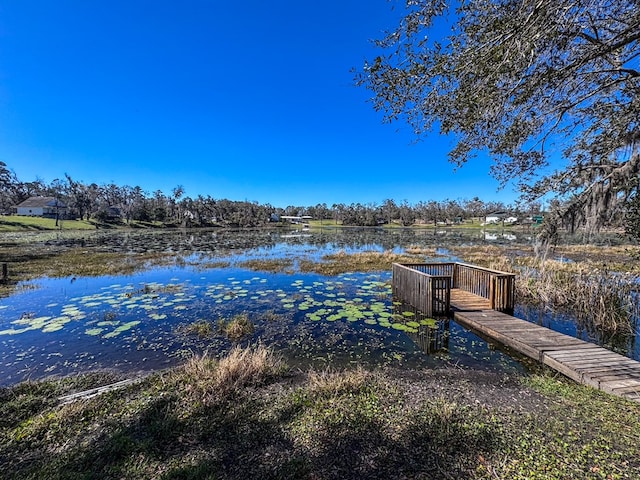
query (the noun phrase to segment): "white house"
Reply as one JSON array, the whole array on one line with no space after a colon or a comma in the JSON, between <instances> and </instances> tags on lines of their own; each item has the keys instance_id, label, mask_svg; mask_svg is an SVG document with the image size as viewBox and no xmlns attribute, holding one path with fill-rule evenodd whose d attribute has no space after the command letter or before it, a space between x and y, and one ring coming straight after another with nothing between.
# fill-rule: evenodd
<instances>
[{"instance_id":1,"label":"white house","mask_svg":"<svg viewBox=\"0 0 640 480\"><path fill-rule=\"evenodd\" d=\"M64 203L54 197L30 197L15 207L17 215L32 216L55 218L56 216L63 217L65 216L67 207Z\"/></svg>"},{"instance_id":2,"label":"white house","mask_svg":"<svg viewBox=\"0 0 640 480\"><path fill-rule=\"evenodd\" d=\"M496 223L512 224L517 222L518 218L509 214L505 212L497 212L489 214L485 217L485 224L498 224Z\"/></svg>"}]
</instances>

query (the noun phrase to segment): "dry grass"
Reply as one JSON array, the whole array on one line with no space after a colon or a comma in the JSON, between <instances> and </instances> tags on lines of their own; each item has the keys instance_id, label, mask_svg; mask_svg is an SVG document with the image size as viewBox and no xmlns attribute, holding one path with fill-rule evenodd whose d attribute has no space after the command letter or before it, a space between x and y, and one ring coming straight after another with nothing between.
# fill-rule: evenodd
<instances>
[{"instance_id":1,"label":"dry grass","mask_svg":"<svg viewBox=\"0 0 640 480\"><path fill-rule=\"evenodd\" d=\"M569 264L551 260L540 261L536 269L531 268L520 270L517 280L517 293L520 301L538 303L549 308L569 310L583 324L591 331L602 333L608 336L615 335L634 335L637 320L640 315L640 306L637 299L639 292L639 278L633 274L622 274L599 268L589 263Z\"/></svg>"},{"instance_id":2,"label":"dry grass","mask_svg":"<svg viewBox=\"0 0 640 480\"><path fill-rule=\"evenodd\" d=\"M307 379L307 384L310 391L316 394L326 397L331 397L338 396L351 391L357 391L367 384L373 381L373 373L359 366L353 370L335 371L329 370L317 371L313 370L309 371Z\"/></svg>"},{"instance_id":3,"label":"dry grass","mask_svg":"<svg viewBox=\"0 0 640 480\"><path fill-rule=\"evenodd\" d=\"M238 263L239 267L255 271L264 271L274 273L288 272L292 271L293 264L293 260L289 259L251 259Z\"/></svg>"},{"instance_id":4,"label":"dry grass","mask_svg":"<svg viewBox=\"0 0 640 480\"><path fill-rule=\"evenodd\" d=\"M231 390L249 385L259 384L265 379L281 373L285 366L281 358L270 349L260 345L259 346L244 348L236 347L225 357L218 364L217 373L216 377L218 386L221 390Z\"/></svg>"},{"instance_id":5,"label":"dry grass","mask_svg":"<svg viewBox=\"0 0 640 480\"><path fill-rule=\"evenodd\" d=\"M334 275L354 271L362 272L390 270L392 263L408 263L425 260L409 255L397 254L389 251L381 252L372 251L349 254L343 251L324 256L321 263L305 260L300 260L300 270L303 272L313 272L325 275Z\"/></svg>"},{"instance_id":6,"label":"dry grass","mask_svg":"<svg viewBox=\"0 0 640 480\"><path fill-rule=\"evenodd\" d=\"M250 385L257 385L262 383L268 378L281 374L287 368L282 359L271 350L261 345L243 348L238 346L234 347L228 355L219 360L212 359L206 354L192 357L183 367L183 372L200 386L200 390L205 390L209 393L222 394L237 390Z\"/></svg>"},{"instance_id":7,"label":"dry grass","mask_svg":"<svg viewBox=\"0 0 640 480\"><path fill-rule=\"evenodd\" d=\"M416 245L411 245L405 248L405 253L412 255L422 255L432 257L436 257L436 248L432 247L428 247Z\"/></svg>"},{"instance_id":8,"label":"dry grass","mask_svg":"<svg viewBox=\"0 0 640 480\"><path fill-rule=\"evenodd\" d=\"M462 259L464 262L481 266L487 268L512 273L516 273L518 267L524 265L531 265L535 260L532 247L522 246L514 247L510 247L490 245L477 245L475 246L454 246L450 248L451 252Z\"/></svg>"}]
</instances>

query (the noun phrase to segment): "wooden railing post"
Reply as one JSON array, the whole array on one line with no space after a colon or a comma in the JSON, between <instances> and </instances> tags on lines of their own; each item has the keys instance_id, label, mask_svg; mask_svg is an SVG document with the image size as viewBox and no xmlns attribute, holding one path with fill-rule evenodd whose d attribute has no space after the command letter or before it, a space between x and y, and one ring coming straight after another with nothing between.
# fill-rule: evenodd
<instances>
[{"instance_id":1,"label":"wooden railing post","mask_svg":"<svg viewBox=\"0 0 640 480\"><path fill-rule=\"evenodd\" d=\"M451 288L458 288L458 263L454 263L452 269L452 281Z\"/></svg>"},{"instance_id":2,"label":"wooden railing post","mask_svg":"<svg viewBox=\"0 0 640 480\"><path fill-rule=\"evenodd\" d=\"M490 308L495 310L496 306L496 282L497 278L493 275L489 277L490 288L489 292Z\"/></svg>"}]
</instances>

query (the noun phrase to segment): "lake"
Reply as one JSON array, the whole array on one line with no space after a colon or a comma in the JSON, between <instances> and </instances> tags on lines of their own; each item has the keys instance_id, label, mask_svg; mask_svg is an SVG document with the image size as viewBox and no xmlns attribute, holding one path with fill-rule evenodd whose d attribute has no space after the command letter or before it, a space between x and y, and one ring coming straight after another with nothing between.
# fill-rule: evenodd
<instances>
[{"instance_id":1,"label":"lake","mask_svg":"<svg viewBox=\"0 0 640 480\"><path fill-rule=\"evenodd\" d=\"M435 255L424 260L449 261L459 259L450 254L446 246L491 243L528 244L532 237L526 233L488 234L478 231L350 229L326 229L320 232L292 231L203 231L101 232L69 235L34 234L33 239L45 246L79 247L91 251L138 253L157 252L170 255L168 265L147 267L129 275L89 277L44 278L24 283L9 297L0 299L0 384L7 385L30 379L102 369L131 373L174 367L194 354L223 355L237 344L216 328L210 336L199 336L187 328L195 322L216 321L246 312L254 330L238 342L243 345L259 342L281 353L291 366L324 368L358 364L373 366L433 367L448 365L515 372L525 370L527 365L449 319L428 319L410 307L394 301L391 295L390 269L376 272L348 272L333 276L301 272L298 263L306 259L314 261L334 252L391 251L401 253L409 246L430 247ZM519 307L515 314L580 336L570 319ZM245 268L244 261L289 259L291 267L276 273Z\"/></svg>"}]
</instances>

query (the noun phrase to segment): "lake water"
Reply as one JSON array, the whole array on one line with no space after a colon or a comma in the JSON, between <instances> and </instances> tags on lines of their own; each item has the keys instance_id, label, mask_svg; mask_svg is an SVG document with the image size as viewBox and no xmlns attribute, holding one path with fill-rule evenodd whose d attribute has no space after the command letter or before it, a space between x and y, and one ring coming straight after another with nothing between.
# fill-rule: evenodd
<instances>
[{"instance_id":1,"label":"lake water","mask_svg":"<svg viewBox=\"0 0 640 480\"><path fill-rule=\"evenodd\" d=\"M129 232L83 234L70 237L43 236L38 239L51 245L79 246L98 251L169 252L176 258L171 266L152 267L131 275L39 279L7 298L0 299L0 384L7 385L30 379L101 369L134 372L154 370L177 365L192 355L205 352L218 357L236 345L219 330L206 339L186 332L185 327L198 321L232 317L247 312L255 331L240 341L242 345L259 342L280 352L291 366L338 367L351 364L431 367L455 364L471 368L523 371L524 364L450 320L425 318L410 307L393 301L390 290L390 270L371 273L352 272L334 276L302 273L296 269L298 259L316 260L332 252L387 251L403 252L410 245L437 247L433 261L459 260L448 254L447 245L492 242L530 242L528 235L487 236L481 232L441 232L430 230L326 230L321 233L269 231ZM290 273L270 273L242 268L237 264L250 259L282 259L294 260ZM520 309L519 314L533 316L533 312ZM229 267L215 267L221 262L228 262Z\"/></svg>"}]
</instances>

